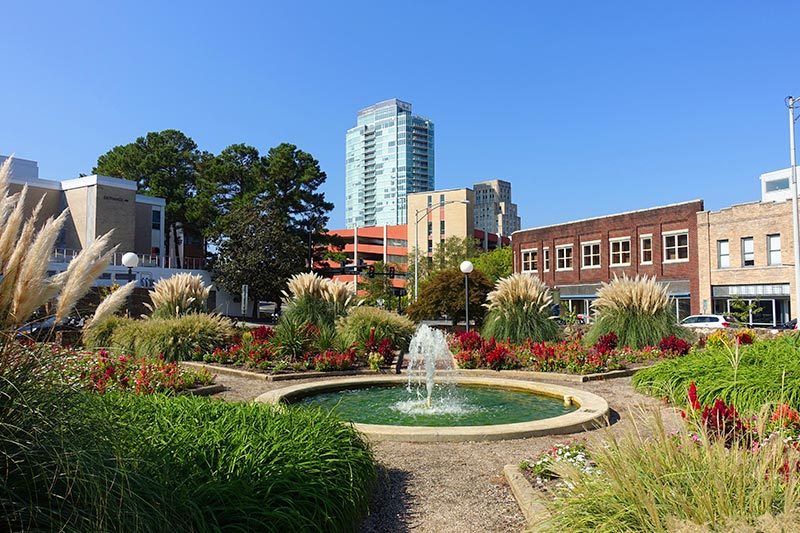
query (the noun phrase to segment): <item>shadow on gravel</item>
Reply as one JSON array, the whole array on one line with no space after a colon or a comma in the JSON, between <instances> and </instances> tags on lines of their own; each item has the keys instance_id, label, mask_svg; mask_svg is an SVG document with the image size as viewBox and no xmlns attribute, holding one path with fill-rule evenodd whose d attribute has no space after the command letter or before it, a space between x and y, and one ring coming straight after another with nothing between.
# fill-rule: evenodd
<instances>
[{"instance_id":1,"label":"shadow on gravel","mask_svg":"<svg viewBox=\"0 0 800 533\"><path fill-rule=\"evenodd\" d=\"M407 491L409 475L407 471L391 468L387 469L379 464L378 468L376 488L370 505L369 514L362 522L360 530L363 533L393 532L404 533L409 531L409 521L411 514L409 509L410 499Z\"/></svg>"}]
</instances>

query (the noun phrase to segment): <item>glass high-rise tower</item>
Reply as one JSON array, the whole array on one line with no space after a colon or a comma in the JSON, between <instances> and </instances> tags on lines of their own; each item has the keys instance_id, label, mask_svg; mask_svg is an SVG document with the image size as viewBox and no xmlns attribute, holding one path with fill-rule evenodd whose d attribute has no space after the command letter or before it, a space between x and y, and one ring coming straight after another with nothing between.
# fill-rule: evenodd
<instances>
[{"instance_id":1,"label":"glass high-rise tower","mask_svg":"<svg viewBox=\"0 0 800 533\"><path fill-rule=\"evenodd\" d=\"M410 193L434 190L434 123L428 119L412 114L412 104L396 99L391 99L366 107L358 112L357 125L346 132L346 228L405 224L407 208L406 196Z\"/></svg>"}]
</instances>

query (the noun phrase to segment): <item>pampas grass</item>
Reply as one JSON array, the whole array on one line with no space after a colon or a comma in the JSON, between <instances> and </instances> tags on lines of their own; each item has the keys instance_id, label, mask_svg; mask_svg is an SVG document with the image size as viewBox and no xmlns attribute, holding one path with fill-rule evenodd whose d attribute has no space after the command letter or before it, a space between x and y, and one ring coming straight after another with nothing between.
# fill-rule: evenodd
<instances>
[{"instance_id":1,"label":"pampas grass","mask_svg":"<svg viewBox=\"0 0 800 533\"><path fill-rule=\"evenodd\" d=\"M83 250L70 264L67 271L51 277L47 277L47 270L53 247L67 219L68 211L47 219L40 229L36 230L42 202L38 202L30 216L25 217L25 201L28 194L26 185L19 194L9 194L11 157L0 168L0 271L4 275L0 284L0 326L6 329L12 329L26 322L35 311L57 296L56 320L60 321L71 311L77 301L87 292L95 278L106 268L113 252L108 250L109 235L105 235Z\"/></svg>"},{"instance_id":2,"label":"pampas grass","mask_svg":"<svg viewBox=\"0 0 800 533\"><path fill-rule=\"evenodd\" d=\"M330 281L314 273L301 273L293 275L287 282L287 290L282 291L286 302L288 302L306 297L310 297L316 299L324 299L327 287Z\"/></svg>"},{"instance_id":3,"label":"pampas grass","mask_svg":"<svg viewBox=\"0 0 800 533\"><path fill-rule=\"evenodd\" d=\"M558 335L558 325L551 319L550 310L552 299L549 288L538 278L530 275L517 273L497 281L494 290L487 295L487 305L488 311L482 332L484 336L520 343L530 340L537 342L556 339Z\"/></svg>"},{"instance_id":4,"label":"pampas grass","mask_svg":"<svg viewBox=\"0 0 800 533\"><path fill-rule=\"evenodd\" d=\"M151 311L154 318L178 317L191 313L205 311L207 299L211 288L205 285L201 276L197 274L180 273L156 282L150 294L152 305L145 304Z\"/></svg>"},{"instance_id":5,"label":"pampas grass","mask_svg":"<svg viewBox=\"0 0 800 533\"><path fill-rule=\"evenodd\" d=\"M624 276L602 284L597 298L592 305L597 314L595 322L587 333L585 338L588 343L595 343L601 336L612 332L616 333L619 345L638 349L648 346L657 346L660 340L671 335L686 337L689 333L678 325L673 304L669 296L665 285L657 283L654 277L640 276L633 278Z\"/></svg>"},{"instance_id":6,"label":"pampas grass","mask_svg":"<svg viewBox=\"0 0 800 533\"><path fill-rule=\"evenodd\" d=\"M136 285L136 281L132 281L114 291L105 298L97 307L93 315L84 325L84 332L102 322L115 314L121 309L123 305L133 292Z\"/></svg>"},{"instance_id":7,"label":"pampas grass","mask_svg":"<svg viewBox=\"0 0 800 533\"><path fill-rule=\"evenodd\" d=\"M311 323L321 327L326 326L333 327L336 318L343 315L352 304L355 291L352 284L335 281L322 277L314 273L303 273L292 276L287 283L287 289L283 291L285 308L283 316L290 320L300 324Z\"/></svg>"}]
</instances>

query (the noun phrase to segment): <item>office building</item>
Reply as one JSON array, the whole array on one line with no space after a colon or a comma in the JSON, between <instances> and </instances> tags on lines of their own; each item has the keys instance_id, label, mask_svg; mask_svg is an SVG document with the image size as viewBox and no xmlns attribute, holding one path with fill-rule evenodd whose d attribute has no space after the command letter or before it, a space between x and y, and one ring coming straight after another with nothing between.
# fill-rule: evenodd
<instances>
[{"instance_id":1,"label":"office building","mask_svg":"<svg viewBox=\"0 0 800 533\"><path fill-rule=\"evenodd\" d=\"M431 190L435 187L434 158L434 126L431 120L412 114L412 104L395 99L390 99L365 108L358 112L357 125L346 132L346 156L345 227L350 228L405 224L407 211L406 196L412 193Z\"/></svg>"},{"instance_id":2,"label":"office building","mask_svg":"<svg viewBox=\"0 0 800 533\"><path fill-rule=\"evenodd\" d=\"M489 233L509 236L514 232L521 229L521 221L517 211L517 205L511 202L511 183L503 180L490 180L474 184L474 195L475 199L474 218L475 228Z\"/></svg>"},{"instance_id":3,"label":"office building","mask_svg":"<svg viewBox=\"0 0 800 533\"><path fill-rule=\"evenodd\" d=\"M699 298L697 213L703 211L702 199L682 203L518 231L513 234L514 271L536 275L554 290L555 300L560 302L563 309L569 309L581 314L587 314L601 284L624 274L630 277L638 275L654 276L658 282L664 284L674 301L676 318L681 319L700 310Z\"/></svg>"}]
</instances>

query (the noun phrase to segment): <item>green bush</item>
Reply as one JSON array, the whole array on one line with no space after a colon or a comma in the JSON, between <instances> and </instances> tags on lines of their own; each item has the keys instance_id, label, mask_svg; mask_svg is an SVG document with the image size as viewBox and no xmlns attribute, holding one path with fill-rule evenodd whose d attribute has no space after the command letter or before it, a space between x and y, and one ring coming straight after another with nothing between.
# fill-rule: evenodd
<instances>
[{"instance_id":1,"label":"green bush","mask_svg":"<svg viewBox=\"0 0 800 533\"><path fill-rule=\"evenodd\" d=\"M86 343L89 348L107 348L118 353L143 357L156 357L162 354L167 361L189 360L195 358L199 354L211 352L215 347L225 345L235 333L234 325L226 318L216 315L197 313L174 318L155 318L140 320L122 319L114 318L99 324L93 328L102 333ZM100 344L99 340L108 340L109 341Z\"/></svg>"},{"instance_id":2,"label":"green bush","mask_svg":"<svg viewBox=\"0 0 800 533\"><path fill-rule=\"evenodd\" d=\"M406 311L409 317L416 322L428 319L439 319L446 315L454 324L465 317L465 275L458 269L439 271L427 279L421 284L419 298L410 305ZM484 304L487 294L493 289L493 284L483 273L476 269L469 276L469 319L479 324L482 320L486 311Z\"/></svg>"},{"instance_id":3,"label":"green bush","mask_svg":"<svg viewBox=\"0 0 800 533\"><path fill-rule=\"evenodd\" d=\"M674 335L680 338L690 338L691 334L684 328L677 324L674 307L674 302L670 299L665 286L656 282L655 278L637 277L633 279L623 276L603 285L598 292L598 297L593 303L593 308L596 312L595 321L585 336L585 341L589 344L595 344L601 336L614 332L617 336L619 346L627 346L634 349L640 349L646 346L657 346L661 339Z\"/></svg>"},{"instance_id":4,"label":"green bush","mask_svg":"<svg viewBox=\"0 0 800 533\"><path fill-rule=\"evenodd\" d=\"M57 378L34 360L0 367L0 465L0 531L203 531L225 529L244 531L355 531L375 481L375 463L368 445L351 425L339 422L331 413L318 409L282 408L261 404L228 403L201 398L121 393L100 395L84 393L52 380Z\"/></svg>"},{"instance_id":5,"label":"green bush","mask_svg":"<svg viewBox=\"0 0 800 533\"><path fill-rule=\"evenodd\" d=\"M524 274L514 274L498 281L493 291L488 294L488 313L481 333L484 337L508 341L518 344L522 344L529 340L536 342L557 340L559 333L558 325L551 318L550 308L552 303L550 292L546 285L537 278Z\"/></svg>"},{"instance_id":6,"label":"green bush","mask_svg":"<svg viewBox=\"0 0 800 533\"><path fill-rule=\"evenodd\" d=\"M300 324L310 323L319 327L328 326L333 326L338 315L336 306L333 304L322 299L318 299L311 296L301 296L286 303L282 313L282 317Z\"/></svg>"},{"instance_id":7,"label":"green bush","mask_svg":"<svg viewBox=\"0 0 800 533\"><path fill-rule=\"evenodd\" d=\"M281 408L255 403L228 403L193 397L168 398L161 396L112 395L102 404L110 421L126 429L119 437L120 453L138 457L141 471L170 493L180 505L174 505L169 514L191 521L186 529L197 530L217 529L276 531L349 531L355 529L366 507L375 479L375 463L368 445L352 426L338 421L334 415L321 409Z\"/></svg>"},{"instance_id":8,"label":"green bush","mask_svg":"<svg viewBox=\"0 0 800 533\"><path fill-rule=\"evenodd\" d=\"M303 359L306 354L313 350L315 342L319 336L321 330L312 323L302 321L291 316L283 315L274 330L274 335L269 341L273 348L275 353L281 357L293 361L299 361ZM329 330L330 326L324 329Z\"/></svg>"},{"instance_id":9,"label":"green bush","mask_svg":"<svg viewBox=\"0 0 800 533\"><path fill-rule=\"evenodd\" d=\"M373 307L359 306L351 309L348 314L337 321L336 330L342 342L347 346L357 345L361 347L369 340L370 332L374 330L374 338L378 341L385 338L391 340L393 348L404 351L408 349L409 342L415 331L415 324L409 319L393 312Z\"/></svg>"},{"instance_id":10,"label":"green bush","mask_svg":"<svg viewBox=\"0 0 800 533\"><path fill-rule=\"evenodd\" d=\"M83 342L86 347L92 349L110 348L112 343L112 337L115 330L123 325L133 322L133 319L125 318L116 316L112 316L83 330Z\"/></svg>"},{"instance_id":11,"label":"green bush","mask_svg":"<svg viewBox=\"0 0 800 533\"><path fill-rule=\"evenodd\" d=\"M757 412L766 404L786 403L796 409L800 409L800 358L798 354L798 336L785 336L774 339L758 341L751 345L709 347L704 351L693 352L684 357L663 361L650 368L641 370L634 375L633 384L638 390L659 397L666 397L680 405L686 404L689 384L695 382L700 403L710 405L717 397L745 412Z\"/></svg>"}]
</instances>

